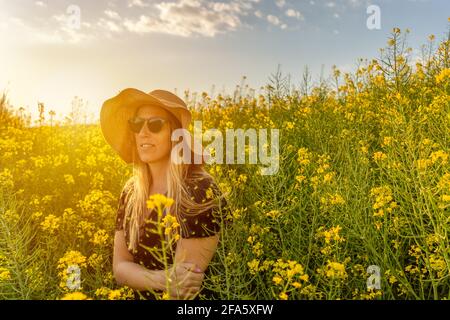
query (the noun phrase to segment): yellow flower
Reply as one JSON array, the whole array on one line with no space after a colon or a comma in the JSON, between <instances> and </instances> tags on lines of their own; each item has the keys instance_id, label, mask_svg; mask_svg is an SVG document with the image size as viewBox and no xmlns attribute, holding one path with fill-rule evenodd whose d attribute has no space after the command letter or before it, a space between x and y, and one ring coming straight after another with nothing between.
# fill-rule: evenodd
<instances>
[{"instance_id":1,"label":"yellow flower","mask_svg":"<svg viewBox=\"0 0 450 320\"><path fill-rule=\"evenodd\" d=\"M329 172L324 175L323 180L324 183L328 183L332 181L336 174L335 172Z\"/></svg>"},{"instance_id":2,"label":"yellow flower","mask_svg":"<svg viewBox=\"0 0 450 320\"><path fill-rule=\"evenodd\" d=\"M64 179L66 183L66 184L70 185L74 185L75 183L75 181L72 175L68 174L66 174L64 175Z\"/></svg>"},{"instance_id":3,"label":"yellow flower","mask_svg":"<svg viewBox=\"0 0 450 320\"><path fill-rule=\"evenodd\" d=\"M286 300L288 299L288 295L284 292L282 292L279 294L279 298L282 300Z\"/></svg>"},{"instance_id":4,"label":"yellow flower","mask_svg":"<svg viewBox=\"0 0 450 320\"><path fill-rule=\"evenodd\" d=\"M81 269L87 267L86 257L79 252L73 250L65 253L63 257L59 259L57 269L59 270L58 274L61 280L60 287L65 289L67 285L67 281L69 280L69 276L75 276L76 270L69 274L68 269L70 267L75 266Z\"/></svg>"},{"instance_id":5,"label":"yellow flower","mask_svg":"<svg viewBox=\"0 0 450 320\"><path fill-rule=\"evenodd\" d=\"M367 293L361 293L360 298L363 300L372 300L378 297L381 297L382 295L382 294L381 290L369 289L368 289Z\"/></svg>"},{"instance_id":6,"label":"yellow flower","mask_svg":"<svg viewBox=\"0 0 450 320\"><path fill-rule=\"evenodd\" d=\"M439 277L440 277L444 276L446 269L447 271L447 266L446 262L443 258L438 256L435 254L431 254L430 257L430 265L432 270L437 271Z\"/></svg>"},{"instance_id":7,"label":"yellow flower","mask_svg":"<svg viewBox=\"0 0 450 320\"><path fill-rule=\"evenodd\" d=\"M371 189L370 194L374 201L373 208L375 211L373 216L380 217L384 216L385 210L389 212L393 212L391 211L399 205L393 200L391 188L387 186L382 186L380 187L376 187Z\"/></svg>"},{"instance_id":8,"label":"yellow flower","mask_svg":"<svg viewBox=\"0 0 450 320\"><path fill-rule=\"evenodd\" d=\"M302 285L300 281L307 282L309 278L307 274L304 273L304 269L302 265L297 262L293 260L287 260L279 259L275 262L269 261L268 260L264 261L265 270L272 264L272 271L274 275L271 280L277 285L283 286L285 287L291 285L299 289Z\"/></svg>"},{"instance_id":9,"label":"yellow flower","mask_svg":"<svg viewBox=\"0 0 450 320\"><path fill-rule=\"evenodd\" d=\"M397 281L397 280L395 276L391 275L388 280L389 280L389 283L392 284L396 283Z\"/></svg>"},{"instance_id":10,"label":"yellow flower","mask_svg":"<svg viewBox=\"0 0 450 320\"><path fill-rule=\"evenodd\" d=\"M80 292L74 292L72 293L68 293L60 300L92 300L88 298L84 293Z\"/></svg>"},{"instance_id":11,"label":"yellow flower","mask_svg":"<svg viewBox=\"0 0 450 320\"><path fill-rule=\"evenodd\" d=\"M345 203L345 200L338 194L334 194L336 195L332 195L330 199L330 203L333 205L340 205Z\"/></svg>"},{"instance_id":12,"label":"yellow flower","mask_svg":"<svg viewBox=\"0 0 450 320\"><path fill-rule=\"evenodd\" d=\"M108 300L119 300L121 297L121 291L118 289L114 290L111 290L108 295Z\"/></svg>"},{"instance_id":13,"label":"yellow flower","mask_svg":"<svg viewBox=\"0 0 450 320\"><path fill-rule=\"evenodd\" d=\"M168 292L164 292L162 296L162 300L170 300L170 294Z\"/></svg>"},{"instance_id":14,"label":"yellow flower","mask_svg":"<svg viewBox=\"0 0 450 320\"><path fill-rule=\"evenodd\" d=\"M346 273L344 264L337 262L333 262L329 260L326 266L325 275L330 278L333 278L344 279L347 277L347 273Z\"/></svg>"},{"instance_id":15,"label":"yellow flower","mask_svg":"<svg viewBox=\"0 0 450 320\"><path fill-rule=\"evenodd\" d=\"M152 209L158 208L162 210L165 208L168 208L173 205L174 201L174 200L165 196L161 194L154 194L156 195L151 195L147 201L147 208Z\"/></svg>"},{"instance_id":16,"label":"yellow flower","mask_svg":"<svg viewBox=\"0 0 450 320\"><path fill-rule=\"evenodd\" d=\"M295 125L293 122L288 121L284 123L284 125L285 129L290 130L294 129Z\"/></svg>"},{"instance_id":17,"label":"yellow flower","mask_svg":"<svg viewBox=\"0 0 450 320\"><path fill-rule=\"evenodd\" d=\"M109 288L105 287L101 287L101 288L96 289L95 294L95 296L100 297L104 297L108 296L108 295L111 290Z\"/></svg>"},{"instance_id":18,"label":"yellow flower","mask_svg":"<svg viewBox=\"0 0 450 320\"><path fill-rule=\"evenodd\" d=\"M332 227L328 230L322 231L324 227L320 227L319 229L319 233L318 235L324 238L325 242L325 243L329 244L332 241L338 242L342 242L346 240L342 237L339 234L342 229L338 224L336 227Z\"/></svg>"},{"instance_id":19,"label":"yellow flower","mask_svg":"<svg viewBox=\"0 0 450 320\"><path fill-rule=\"evenodd\" d=\"M308 282L309 280L309 276L308 274L304 274L300 276L299 279L305 282Z\"/></svg>"},{"instance_id":20,"label":"yellow flower","mask_svg":"<svg viewBox=\"0 0 450 320\"><path fill-rule=\"evenodd\" d=\"M381 161L386 159L387 157L387 155L382 152L375 152L373 155L373 159L376 161Z\"/></svg>"},{"instance_id":21,"label":"yellow flower","mask_svg":"<svg viewBox=\"0 0 450 320\"><path fill-rule=\"evenodd\" d=\"M309 164L310 162L311 155L308 150L307 148L300 148L297 153L298 155L297 161L298 161L300 165L305 166Z\"/></svg>"},{"instance_id":22,"label":"yellow flower","mask_svg":"<svg viewBox=\"0 0 450 320\"><path fill-rule=\"evenodd\" d=\"M274 219L278 218L281 214L282 213L278 210L272 210L266 213L267 216L272 218Z\"/></svg>"},{"instance_id":23,"label":"yellow flower","mask_svg":"<svg viewBox=\"0 0 450 320\"><path fill-rule=\"evenodd\" d=\"M98 253L93 253L88 259L88 265L94 268L96 268L102 265L104 259L103 259L102 255L96 254Z\"/></svg>"},{"instance_id":24,"label":"yellow flower","mask_svg":"<svg viewBox=\"0 0 450 320\"><path fill-rule=\"evenodd\" d=\"M448 67L447 69L443 69L437 76L436 74L436 82L439 84L449 79L450 79L450 70Z\"/></svg>"},{"instance_id":25,"label":"yellow flower","mask_svg":"<svg viewBox=\"0 0 450 320\"><path fill-rule=\"evenodd\" d=\"M274 276L272 280L276 285L280 285L281 284L283 280L282 278L278 276Z\"/></svg>"},{"instance_id":26,"label":"yellow flower","mask_svg":"<svg viewBox=\"0 0 450 320\"><path fill-rule=\"evenodd\" d=\"M329 205L336 206L345 204L345 201L342 196L336 193L337 194L327 194L326 196L322 196L320 199L320 201L323 205L327 206Z\"/></svg>"},{"instance_id":27,"label":"yellow flower","mask_svg":"<svg viewBox=\"0 0 450 320\"><path fill-rule=\"evenodd\" d=\"M448 154L442 150L437 150L439 151L434 152L430 155L430 159L432 164L436 163L440 159L442 164L446 164L448 160Z\"/></svg>"},{"instance_id":28,"label":"yellow flower","mask_svg":"<svg viewBox=\"0 0 450 320\"><path fill-rule=\"evenodd\" d=\"M59 227L60 222L60 218L52 214L51 214L47 216L46 216L44 220L41 224L41 227L43 231L46 231L50 233L50 234L54 234L54 233Z\"/></svg>"},{"instance_id":29,"label":"yellow flower","mask_svg":"<svg viewBox=\"0 0 450 320\"><path fill-rule=\"evenodd\" d=\"M297 182L301 184L303 182L306 180L306 176L302 175L297 175L295 178Z\"/></svg>"},{"instance_id":30,"label":"yellow flower","mask_svg":"<svg viewBox=\"0 0 450 320\"><path fill-rule=\"evenodd\" d=\"M232 219L236 220L242 217L242 215L246 212L248 208L242 208L240 209L235 209L235 210L231 212L231 215Z\"/></svg>"},{"instance_id":31,"label":"yellow flower","mask_svg":"<svg viewBox=\"0 0 450 320\"><path fill-rule=\"evenodd\" d=\"M95 225L93 223L83 220L78 223L77 228L76 234L78 238L83 239L92 237L93 234L95 229Z\"/></svg>"},{"instance_id":32,"label":"yellow flower","mask_svg":"<svg viewBox=\"0 0 450 320\"><path fill-rule=\"evenodd\" d=\"M173 234L176 239L174 240L178 240L178 238L176 237L178 234L178 229L177 229L180 225L177 220L177 218L173 215L169 213L168 214L167 213L163 219L162 218L161 226L165 228L165 232L164 230L165 235L169 235Z\"/></svg>"},{"instance_id":33,"label":"yellow flower","mask_svg":"<svg viewBox=\"0 0 450 320\"><path fill-rule=\"evenodd\" d=\"M450 173L447 173L442 176L438 183L438 188L444 191L450 191Z\"/></svg>"},{"instance_id":34,"label":"yellow flower","mask_svg":"<svg viewBox=\"0 0 450 320\"><path fill-rule=\"evenodd\" d=\"M259 269L259 265L260 261L256 259L253 259L253 260L247 263L249 270L251 274L255 274L258 273Z\"/></svg>"},{"instance_id":35,"label":"yellow flower","mask_svg":"<svg viewBox=\"0 0 450 320\"><path fill-rule=\"evenodd\" d=\"M257 256L261 256L263 253L263 249L262 251L263 245L261 242L257 242L252 248L253 254L254 252Z\"/></svg>"},{"instance_id":36,"label":"yellow flower","mask_svg":"<svg viewBox=\"0 0 450 320\"><path fill-rule=\"evenodd\" d=\"M32 214L32 219L37 220L39 220L42 215L43 217L43 213L39 211L35 212Z\"/></svg>"},{"instance_id":37,"label":"yellow flower","mask_svg":"<svg viewBox=\"0 0 450 320\"><path fill-rule=\"evenodd\" d=\"M58 268L63 268L68 265L73 265L75 264L81 266L86 267L86 257L82 255L79 251L73 251L73 250L65 253L63 257L59 259L58 264Z\"/></svg>"},{"instance_id":38,"label":"yellow flower","mask_svg":"<svg viewBox=\"0 0 450 320\"><path fill-rule=\"evenodd\" d=\"M427 159L418 159L416 163L417 163L417 168L421 171L426 170L431 164L431 160Z\"/></svg>"},{"instance_id":39,"label":"yellow flower","mask_svg":"<svg viewBox=\"0 0 450 320\"><path fill-rule=\"evenodd\" d=\"M109 240L109 235L107 234L105 230L101 229L95 233L93 237L90 241L94 244L97 245L103 245L107 244L108 238Z\"/></svg>"},{"instance_id":40,"label":"yellow flower","mask_svg":"<svg viewBox=\"0 0 450 320\"><path fill-rule=\"evenodd\" d=\"M248 175L240 174L238 178L237 182L239 185L244 184L247 180L247 176Z\"/></svg>"},{"instance_id":41,"label":"yellow flower","mask_svg":"<svg viewBox=\"0 0 450 320\"><path fill-rule=\"evenodd\" d=\"M5 268L1 267L0 268L0 281L4 281L11 280L11 274L9 270Z\"/></svg>"}]
</instances>

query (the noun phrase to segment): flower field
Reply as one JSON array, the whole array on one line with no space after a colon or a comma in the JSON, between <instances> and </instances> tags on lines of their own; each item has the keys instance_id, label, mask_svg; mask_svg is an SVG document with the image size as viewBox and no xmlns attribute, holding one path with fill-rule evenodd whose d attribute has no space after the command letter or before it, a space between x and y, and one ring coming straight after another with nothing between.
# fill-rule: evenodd
<instances>
[{"instance_id":1,"label":"flower field","mask_svg":"<svg viewBox=\"0 0 450 320\"><path fill-rule=\"evenodd\" d=\"M207 167L227 196L229 206L228 217L234 221L224 232L211 265L211 274L203 284L222 299L450 299L450 40L445 39L439 42L431 35L421 62L411 62L408 48L403 46L407 32L395 28L378 59L359 61L356 72L346 73L334 68L329 80L298 90L291 89L281 77L274 78L263 95L253 96L245 88L235 97L202 95L193 107L195 120L202 120L204 129L251 128L280 128L279 172L274 175L260 175L256 165L218 164ZM131 289L115 284L111 267L115 217L120 191L132 172L104 141L99 124L91 125L51 123L45 117L40 126L28 127L23 119L8 108L5 98L0 105L0 299L132 299ZM74 291L69 288L67 268L75 263L82 287Z\"/></svg>"}]
</instances>

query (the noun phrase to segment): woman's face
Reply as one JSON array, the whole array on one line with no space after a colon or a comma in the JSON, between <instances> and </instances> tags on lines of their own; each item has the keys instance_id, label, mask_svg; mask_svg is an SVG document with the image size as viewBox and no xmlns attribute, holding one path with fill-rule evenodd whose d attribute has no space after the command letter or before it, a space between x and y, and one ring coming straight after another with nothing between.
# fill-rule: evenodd
<instances>
[{"instance_id":1,"label":"woman's face","mask_svg":"<svg viewBox=\"0 0 450 320\"><path fill-rule=\"evenodd\" d=\"M160 118L166 120L166 121L162 128L157 134L150 131L146 123L141 129L140 133L134 133L137 148L140 159L145 163L152 163L167 160L170 156L172 147L171 138L171 132L169 120L169 115L167 111L161 108L154 106L141 106L135 116L146 119Z\"/></svg>"}]
</instances>

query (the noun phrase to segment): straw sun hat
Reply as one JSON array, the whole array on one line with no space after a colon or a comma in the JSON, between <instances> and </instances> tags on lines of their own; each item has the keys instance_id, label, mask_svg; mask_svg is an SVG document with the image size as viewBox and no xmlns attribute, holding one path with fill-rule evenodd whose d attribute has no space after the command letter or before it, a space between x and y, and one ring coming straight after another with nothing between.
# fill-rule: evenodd
<instances>
[{"instance_id":1,"label":"straw sun hat","mask_svg":"<svg viewBox=\"0 0 450 320\"><path fill-rule=\"evenodd\" d=\"M105 101L102 106L100 116L101 129L105 139L118 154L126 163L132 163L133 148L137 148L136 147L132 138L133 133L129 129L128 124L128 120L134 116L138 108L145 105L161 107L173 115L180 123L183 129L188 129L191 121L191 113L183 100L171 92L163 90L154 90L148 94L135 88L129 88L122 91L116 96ZM191 154L193 151L193 138L191 135Z\"/></svg>"}]
</instances>

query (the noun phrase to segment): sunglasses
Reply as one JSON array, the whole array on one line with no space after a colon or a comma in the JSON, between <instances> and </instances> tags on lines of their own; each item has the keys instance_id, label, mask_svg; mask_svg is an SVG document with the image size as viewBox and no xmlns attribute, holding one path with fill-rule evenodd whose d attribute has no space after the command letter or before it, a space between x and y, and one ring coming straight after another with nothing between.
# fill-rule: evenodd
<instances>
[{"instance_id":1,"label":"sunglasses","mask_svg":"<svg viewBox=\"0 0 450 320\"><path fill-rule=\"evenodd\" d=\"M159 133L163 128L167 120L160 118L154 118L146 119L138 117L135 117L128 120L129 127L132 132L136 133L140 133L140 132L145 124L146 123L147 123L147 127L151 133Z\"/></svg>"}]
</instances>

